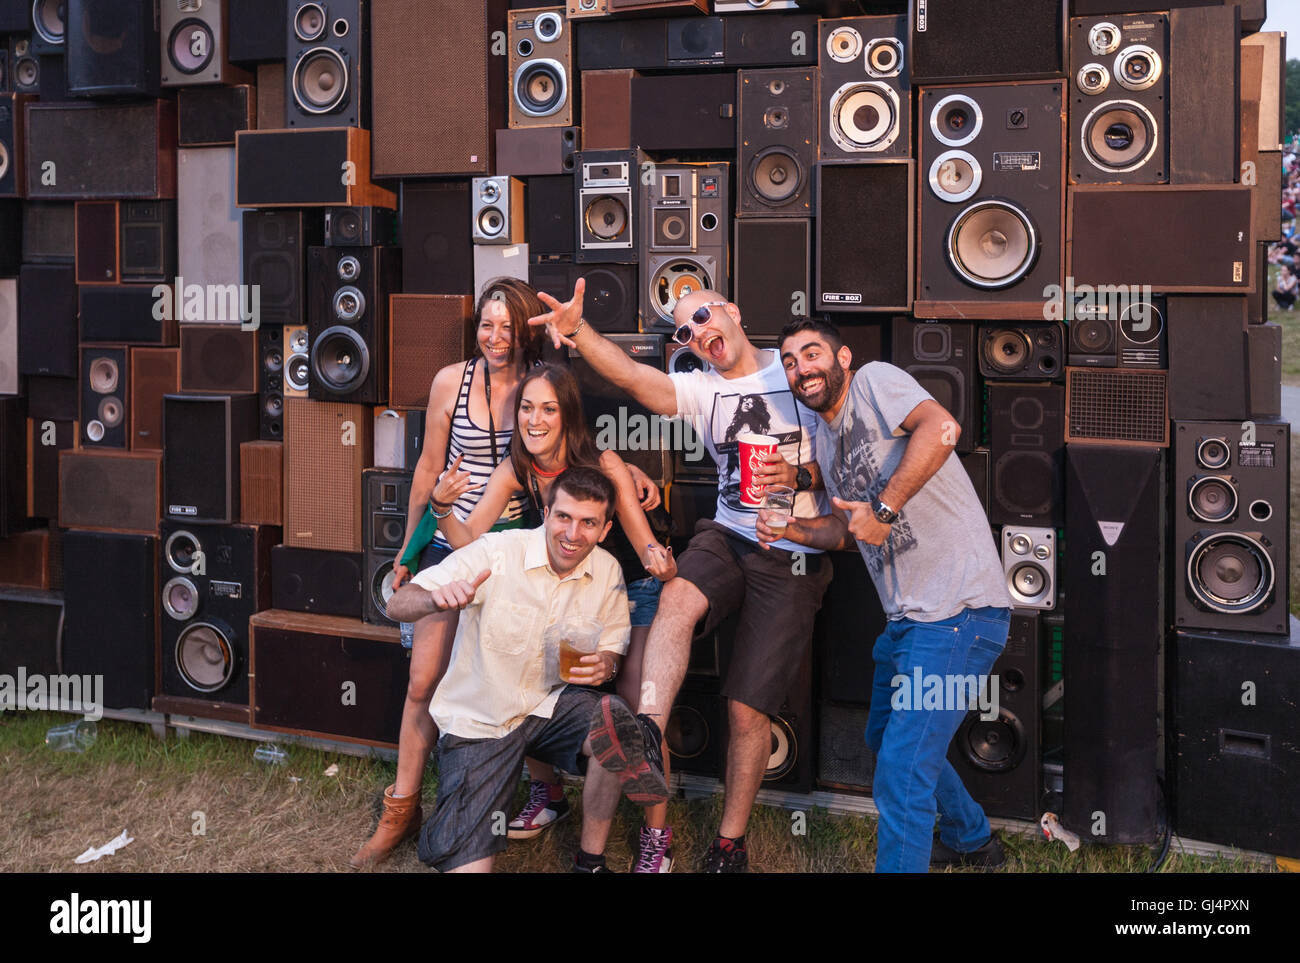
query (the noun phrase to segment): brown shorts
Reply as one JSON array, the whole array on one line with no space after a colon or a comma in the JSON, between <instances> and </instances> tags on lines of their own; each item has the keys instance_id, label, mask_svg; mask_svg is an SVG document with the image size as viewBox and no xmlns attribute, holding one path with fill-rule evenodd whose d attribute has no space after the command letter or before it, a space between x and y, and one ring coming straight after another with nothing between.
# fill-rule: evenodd
<instances>
[{"instance_id":1,"label":"brown shorts","mask_svg":"<svg viewBox=\"0 0 1300 963\"><path fill-rule=\"evenodd\" d=\"M704 518L697 523L695 533L678 562L678 576L694 584L708 600L709 611L696 626L696 638L712 632L732 614L740 612L734 648L725 672L721 694L772 716L779 712L811 642L816 614L832 575L831 559L823 553L809 552L797 560L794 553L775 548L766 550L713 521Z\"/></svg>"}]
</instances>

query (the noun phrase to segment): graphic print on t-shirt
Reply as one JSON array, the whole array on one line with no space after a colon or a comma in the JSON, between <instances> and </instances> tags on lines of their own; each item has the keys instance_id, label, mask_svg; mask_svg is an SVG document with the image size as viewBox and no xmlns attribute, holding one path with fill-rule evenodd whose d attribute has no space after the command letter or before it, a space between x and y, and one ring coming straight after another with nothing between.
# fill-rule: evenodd
<instances>
[{"instance_id":1,"label":"graphic print on t-shirt","mask_svg":"<svg viewBox=\"0 0 1300 963\"><path fill-rule=\"evenodd\" d=\"M887 486L888 479L880 475L880 461L873 446L881 439L878 430L857 417L850 402L846 407L839 435L839 451L833 465L833 486L841 499L871 504ZM891 527L890 535L882 546L858 545L864 549L864 556L871 576L879 576L886 564L892 564L896 555L905 554L917 545L911 526L901 514Z\"/></svg>"},{"instance_id":2,"label":"graphic print on t-shirt","mask_svg":"<svg viewBox=\"0 0 1300 963\"><path fill-rule=\"evenodd\" d=\"M750 433L775 437L787 460L799 464L799 447L802 432L793 395L787 390L761 393L737 394L715 394L711 420L711 431L720 460L719 485L719 498L736 511L756 513L757 507L742 504L740 497L739 444L736 438L741 434ZM781 431L773 428L774 422L777 426L794 425L793 430Z\"/></svg>"}]
</instances>

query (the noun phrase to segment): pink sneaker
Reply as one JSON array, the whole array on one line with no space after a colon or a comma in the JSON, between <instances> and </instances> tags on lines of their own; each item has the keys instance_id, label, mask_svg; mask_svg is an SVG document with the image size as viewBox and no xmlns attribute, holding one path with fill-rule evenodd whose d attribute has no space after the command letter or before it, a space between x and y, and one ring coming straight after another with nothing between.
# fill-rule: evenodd
<instances>
[{"instance_id":1,"label":"pink sneaker","mask_svg":"<svg viewBox=\"0 0 1300 963\"><path fill-rule=\"evenodd\" d=\"M633 870L634 873L670 873L672 865L672 827L657 829L642 825L639 840L639 854Z\"/></svg>"},{"instance_id":2,"label":"pink sneaker","mask_svg":"<svg viewBox=\"0 0 1300 963\"><path fill-rule=\"evenodd\" d=\"M529 798L523 808L508 825L508 839L529 839L535 837L569 814L569 806L566 799L562 797L556 800L550 799L550 786L543 781L531 780L529 786Z\"/></svg>"}]
</instances>

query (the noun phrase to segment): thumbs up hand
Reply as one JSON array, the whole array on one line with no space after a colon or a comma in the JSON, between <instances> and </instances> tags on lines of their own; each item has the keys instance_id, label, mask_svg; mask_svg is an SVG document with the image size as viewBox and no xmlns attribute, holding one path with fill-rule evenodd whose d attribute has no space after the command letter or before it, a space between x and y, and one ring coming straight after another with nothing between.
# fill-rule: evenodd
<instances>
[{"instance_id":1,"label":"thumbs up hand","mask_svg":"<svg viewBox=\"0 0 1300 963\"><path fill-rule=\"evenodd\" d=\"M832 502L836 508L847 514L847 528L854 538L871 545L882 545L888 538L892 527L877 520L869 502L845 500L834 496Z\"/></svg>"}]
</instances>

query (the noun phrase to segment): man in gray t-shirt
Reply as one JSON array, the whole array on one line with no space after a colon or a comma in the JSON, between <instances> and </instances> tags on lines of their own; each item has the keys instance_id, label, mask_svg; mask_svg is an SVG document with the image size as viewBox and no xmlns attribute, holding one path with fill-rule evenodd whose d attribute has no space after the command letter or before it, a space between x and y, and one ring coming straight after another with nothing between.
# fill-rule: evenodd
<instances>
[{"instance_id":1,"label":"man in gray t-shirt","mask_svg":"<svg viewBox=\"0 0 1300 963\"><path fill-rule=\"evenodd\" d=\"M797 398L821 416L815 451L835 512L815 519L790 518L782 536L787 540L827 550L858 545L890 621L873 648L875 667L866 740L877 756L872 795L880 812L877 871L924 872L930 864L997 866L1005 858L981 808L970 796L946 758L948 745L973 702L963 681L982 688L1008 634L1010 601L988 523L969 479L953 452L961 430L953 417L906 372L880 361L867 364L849 379L851 354L833 324L801 319L783 329L780 351L788 382ZM756 526L760 542L767 546L777 539L764 509ZM932 844L936 807L940 818L940 840Z\"/></svg>"}]
</instances>

